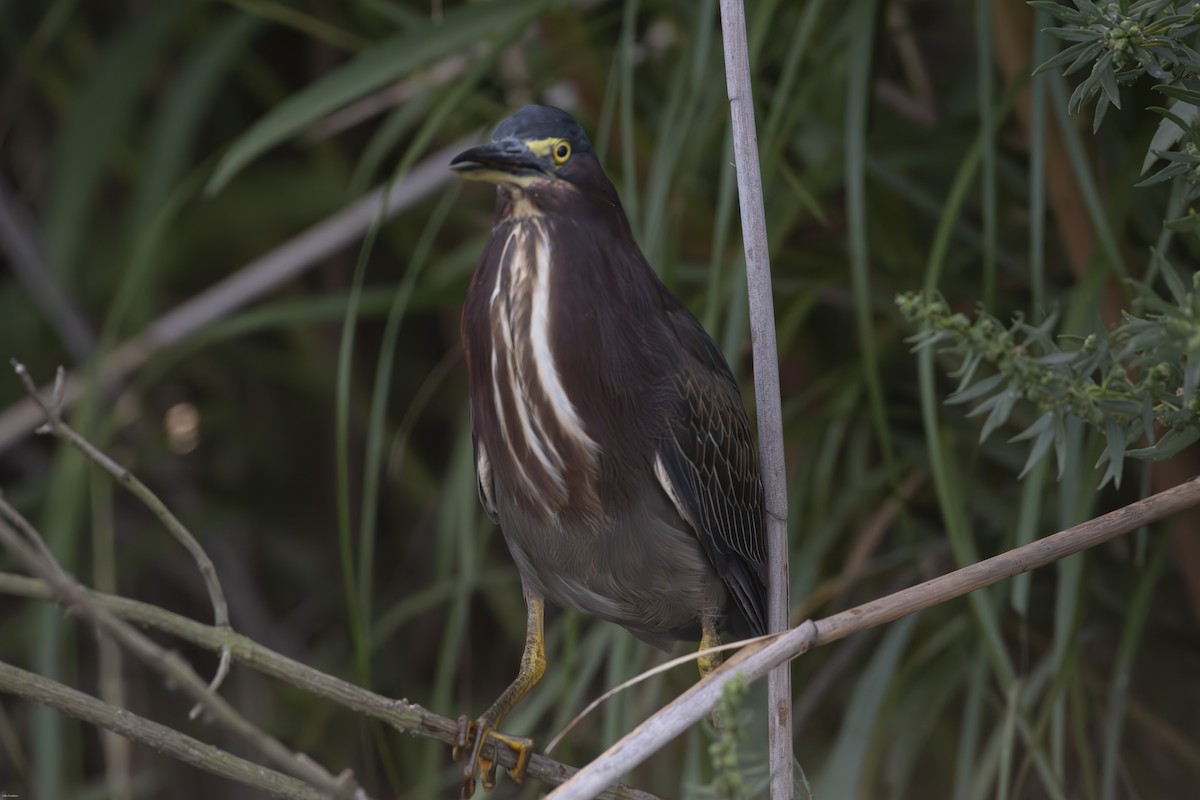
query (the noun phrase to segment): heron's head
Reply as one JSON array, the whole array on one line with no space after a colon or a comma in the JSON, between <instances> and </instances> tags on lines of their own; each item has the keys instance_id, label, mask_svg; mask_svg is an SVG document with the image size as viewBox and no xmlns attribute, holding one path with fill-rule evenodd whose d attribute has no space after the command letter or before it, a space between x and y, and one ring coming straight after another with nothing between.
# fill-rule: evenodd
<instances>
[{"instance_id":1,"label":"heron's head","mask_svg":"<svg viewBox=\"0 0 1200 800\"><path fill-rule=\"evenodd\" d=\"M464 178L492 183L540 207L569 205L596 200L610 207L619 207L614 189L605 175L581 126L565 111L549 106L527 105L498 125L490 142L464 151L451 161L451 167Z\"/></svg>"}]
</instances>

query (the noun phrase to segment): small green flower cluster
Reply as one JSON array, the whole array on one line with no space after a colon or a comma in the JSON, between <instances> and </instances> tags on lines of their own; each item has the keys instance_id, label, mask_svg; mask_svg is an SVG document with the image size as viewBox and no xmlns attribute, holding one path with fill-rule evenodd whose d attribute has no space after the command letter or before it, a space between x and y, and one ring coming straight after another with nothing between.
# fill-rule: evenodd
<instances>
[{"instance_id":1,"label":"small green flower cluster","mask_svg":"<svg viewBox=\"0 0 1200 800\"><path fill-rule=\"evenodd\" d=\"M1189 288L1165 262L1162 273L1172 299L1165 299L1145 285L1134 284L1141 316L1126 314L1123 322L1110 331L1099 331L1081 339L1056 336L1054 315L1035 327L1018 314L1009 327L981 310L973 320L950 309L943 297L911 292L897 296L897 306L907 321L921 328L911 339L915 349L931 347L962 359L953 375L961 380L949 403L977 403L969 415L987 415L981 434L981 441L1007 421L1018 401L1030 402L1040 413L1036 421L1009 441L1031 441L1026 472L1055 444L1060 474L1064 464L1067 420L1074 418L1096 427L1105 437L1106 447L1100 463L1109 463L1102 482L1120 482L1125 456L1164 459L1200 439L1200 272L1194 274ZM1152 444L1134 449L1129 447L1142 439Z\"/></svg>"},{"instance_id":2,"label":"small green flower cluster","mask_svg":"<svg viewBox=\"0 0 1200 800\"><path fill-rule=\"evenodd\" d=\"M1067 64L1065 74L1071 74L1091 63L1092 69L1088 77L1077 86L1069 102L1072 114L1095 102L1094 129L1098 129L1109 104L1120 108L1119 84L1131 82L1145 73L1166 85L1200 73L1200 55L1184 41L1200 28L1200 2L1181 3L1176 0L1143 0L1130 4L1126 2L1095 3L1090 0L1073 0L1074 8L1053 0L1031 0L1030 5L1059 19L1065 26L1046 29L1057 37L1074 43L1040 66L1037 73Z\"/></svg>"}]
</instances>

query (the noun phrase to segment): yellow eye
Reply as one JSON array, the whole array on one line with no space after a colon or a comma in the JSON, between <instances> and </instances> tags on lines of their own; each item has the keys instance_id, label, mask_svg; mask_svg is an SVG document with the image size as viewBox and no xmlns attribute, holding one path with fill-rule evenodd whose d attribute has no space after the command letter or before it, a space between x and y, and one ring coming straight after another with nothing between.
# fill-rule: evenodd
<instances>
[{"instance_id":1,"label":"yellow eye","mask_svg":"<svg viewBox=\"0 0 1200 800\"><path fill-rule=\"evenodd\" d=\"M563 140L555 145L552 152L553 159L555 163L560 165L565 163L570 158L571 150L570 145L567 141Z\"/></svg>"}]
</instances>

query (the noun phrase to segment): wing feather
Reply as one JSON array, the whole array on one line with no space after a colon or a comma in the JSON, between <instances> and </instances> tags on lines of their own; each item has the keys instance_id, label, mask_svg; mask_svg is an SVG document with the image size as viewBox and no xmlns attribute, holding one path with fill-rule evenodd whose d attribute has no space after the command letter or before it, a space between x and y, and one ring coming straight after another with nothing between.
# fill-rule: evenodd
<instances>
[{"instance_id":1,"label":"wing feather","mask_svg":"<svg viewBox=\"0 0 1200 800\"><path fill-rule=\"evenodd\" d=\"M738 388L722 355L697 321L681 306L669 314L683 352L673 375L667 404L667 432L657 444L655 474L686 523L692 527L755 635L766 633L764 501L755 448Z\"/></svg>"}]
</instances>

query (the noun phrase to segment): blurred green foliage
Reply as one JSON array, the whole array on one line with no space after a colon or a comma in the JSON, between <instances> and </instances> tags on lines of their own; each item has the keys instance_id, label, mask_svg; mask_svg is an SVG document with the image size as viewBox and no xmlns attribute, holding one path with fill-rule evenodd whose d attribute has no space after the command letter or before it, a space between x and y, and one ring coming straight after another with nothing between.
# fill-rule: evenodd
<instances>
[{"instance_id":1,"label":"blurred green foliage","mask_svg":"<svg viewBox=\"0 0 1200 800\"><path fill-rule=\"evenodd\" d=\"M0 268L0 355L20 357L43 380L64 363L86 381L72 421L158 492L207 547L226 586L234 627L284 654L450 716L479 713L515 672L525 626L519 582L499 536L477 506L457 326L461 299L491 224L491 194L451 182L280 287L154 354L123 381L107 380L106 356L191 298L460 138L477 136L525 101L568 105L591 135L652 264L709 328L748 388L750 364L736 197L716 0L446 2L251 0L102 3L0 1L0 197L17 221ZM985 442L967 407L942 405L954 385L932 348L912 354L893 297L916 288L939 292L953 313L982 302L996 319L1022 312L1034 327L1057 309L1066 335L1089 335L1109 277L1128 274L1165 293L1150 247L1182 269L1198 250L1161 221L1187 217L1187 191L1168 181L1134 189L1158 119L1112 110L1095 138L1065 116L1072 87L1055 69L1029 76L1057 52L1050 14L1007 0L912 0L906 3L752 0L747 16L775 288L787 443L794 602L822 616L1095 515L1149 491L1146 465L1130 461L1120 488L1100 488L1103 434L1064 419L1061 480L1041 462L1019 481L1027 446L1005 440L1036 423L1039 411L1020 402ZM803 657L794 664L798 762L819 797L1182 797L1200 781L1200 639L1169 538L1156 529ZM196 569L139 505L53 442L26 435L0 453L0 483L80 579L207 620L210 612ZM335 770L351 767L376 797L454 797L459 774L444 746L397 735L238 667L223 694L261 726ZM545 742L596 694L663 657L612 626L560 612L548 620L548 676L504 727ZM0 790L52 799L114 796L114 781L95 730L0 697ZM0 597L0 658L99 694L103 689L95 636L56 609ZM625 692L577 728L554 755L582 764L695 678L684 668ZM636 786L684 798L715 780L704 733L696 730L631 774ZM128 777L136 797L246 797L239 789L135 747ZM189 703L126 658L117 675L129 708L218 744L231 745L221 732L185 718ZM1046 166L1066 173L1096 234L1085 275L1069 270L1070 235L1050 210ZM750 687L740 764L763 763L762 687ZM1014 21L1034 53L1008 84L1000 26ZM18 381L0 379L0 409L21 401ZM1121 89L1148 107L1152 89L1134 82ZM215 666L209 654L182 650L204 672ZM35 244L23 271L12 242ZM502 782L496 797L535 795ZM834 590L826 579L859 562Z\"/></svg>"}]
</instances>

